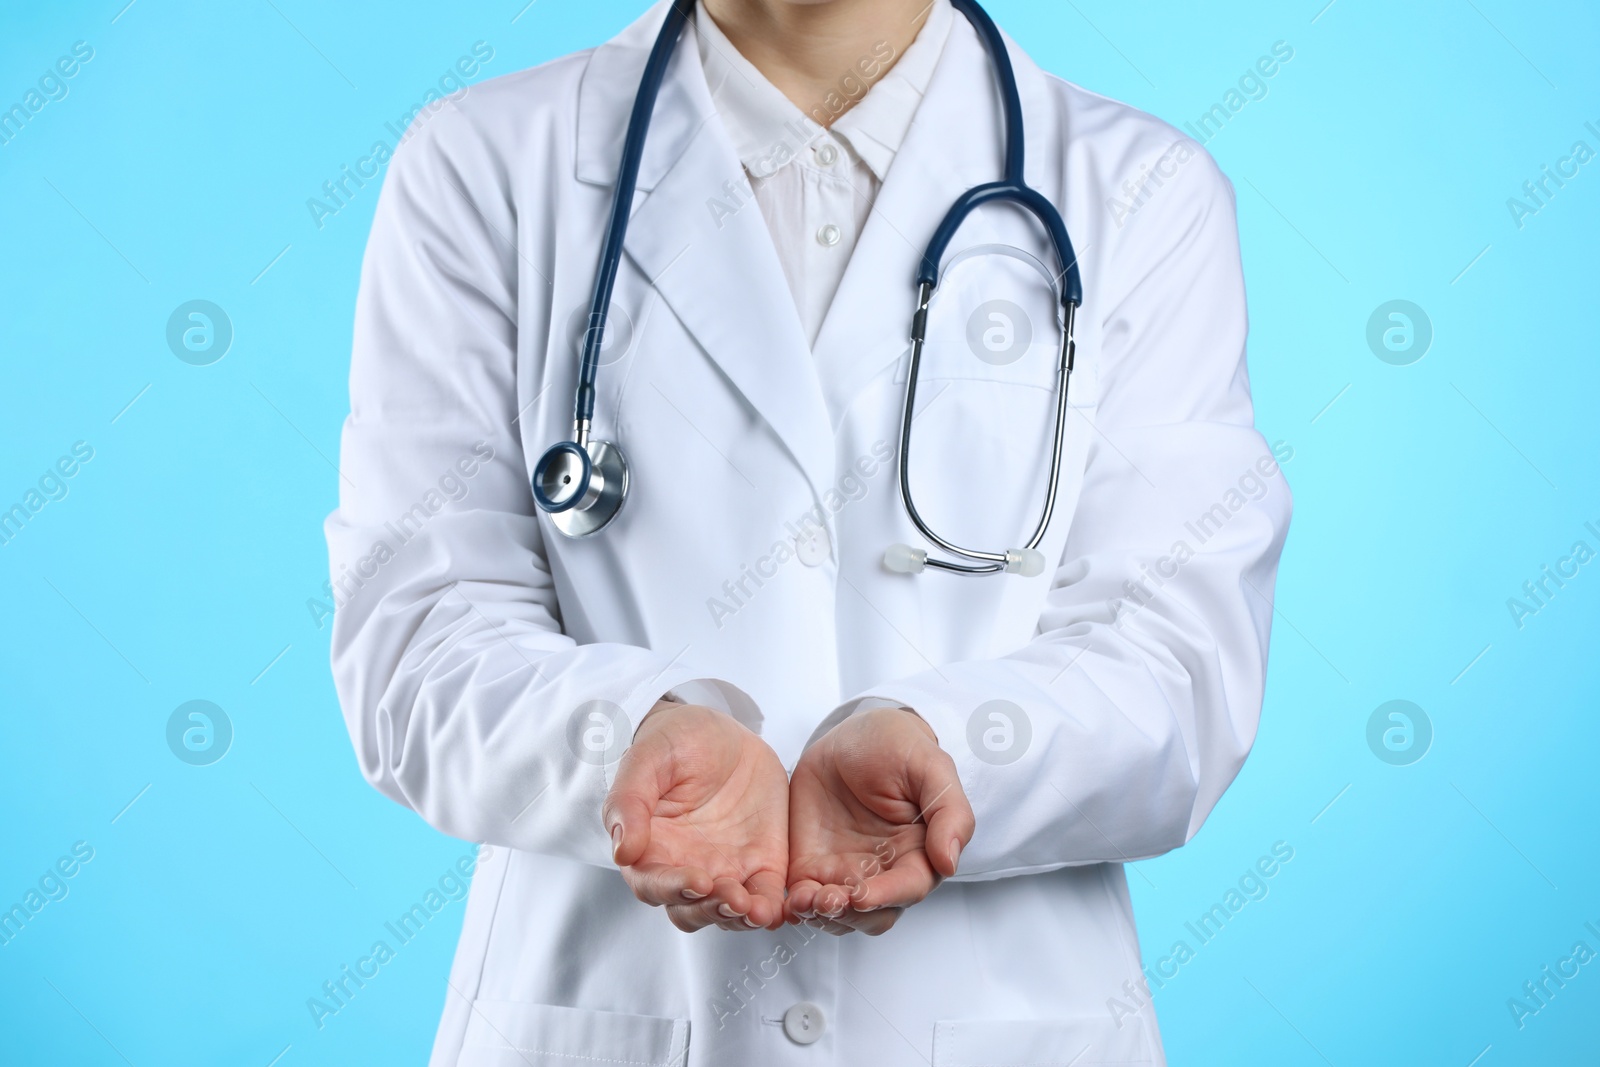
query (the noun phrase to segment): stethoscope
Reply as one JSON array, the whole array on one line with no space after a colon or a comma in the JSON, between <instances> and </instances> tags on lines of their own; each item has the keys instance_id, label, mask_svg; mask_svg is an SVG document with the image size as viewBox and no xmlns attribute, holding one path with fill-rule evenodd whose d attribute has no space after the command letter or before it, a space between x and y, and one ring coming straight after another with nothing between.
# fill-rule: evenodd
<instances>
[{"instance_id":1,"label":"stethoscope","mask_svg":"<svg viewBox=\"0 0 1600 1067\"><path fill-rule=\"evenodd\" d=\"M1025 183L1022 106L1009 56L996 25L974 0L951 0L952 5L972 23L988 51L1002 96L1006 135L1004 174L1001 180L976 186L957 199L933 235L916 276L917 302L911 326L911 352L902 411L898 471L901 498L908 516L928 543L966 562L931 557L926 549L896 543L885 552L884 565L895 572L916 573L928 567L965 574L1013 573L1031 577L1042 573L1046 561L1039 549L1053 513L1065 438L1069 380L1073 365L1075 312L1083 300L1078 265L1064 222L1051 201ZM1061 344L1056 368L1057 394L1049 479L1038 523L1023 547L993 552L963 547L936 534L916 509L910 488L909 467L915 399L930 303L939 281L941 259L959 227L972 210L992 202L1012 202L1031 212L1048 233L1061 267ZM602 342L644 145L656 98L677 40L692 11L695 0L674 0L650 53L630 117L583 341L574 409L573 439L552 445L537 461L531 478L534 500L563 535L580 538L599 532L613 520L628 497L628 462L615 442L590 439Z\"/></svg>"}]
</instances>

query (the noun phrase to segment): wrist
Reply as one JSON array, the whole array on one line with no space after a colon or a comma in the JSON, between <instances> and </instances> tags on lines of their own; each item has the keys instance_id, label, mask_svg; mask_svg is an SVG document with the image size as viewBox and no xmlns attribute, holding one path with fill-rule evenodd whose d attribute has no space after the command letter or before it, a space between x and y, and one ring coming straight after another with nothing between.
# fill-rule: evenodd
<instances>
[{"instance_id":1,"label":"wrist","mask_svg":"<svg viewBox=\"0 0 1600 1067\"><path fill-rule=\"evenodd\" d=\"M670 696L662 696L650 709L641 720L638 727L634 730L633 738L636 742L645 728L645 724L657 717L659 713L684 707L683 703Z\"/></svg>"}]
</instances>

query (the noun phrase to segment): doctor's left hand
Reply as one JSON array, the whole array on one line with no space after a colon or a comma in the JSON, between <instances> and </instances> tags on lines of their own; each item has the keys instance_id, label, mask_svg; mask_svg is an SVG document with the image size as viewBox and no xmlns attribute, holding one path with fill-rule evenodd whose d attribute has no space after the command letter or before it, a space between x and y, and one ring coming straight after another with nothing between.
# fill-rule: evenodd
<instances>
[{"instance_id":1,"label":"doctor's left hand","mask_svg":"<svg viewBox=\"0 0 1600 1067\"><path fill-rule=\"evenodd\" d=\"M787 858L789 780L778 757L761 738L728 715L706 707L662 703L645 718L620 763L618 774L602 808L602 821L612 836L615 861L638 900L665 908L675 927L690 932L712 925L731 930L775 928L782 924Z\"/></svg>"},{"instance_id":2,"label":"doctor's left hand","mask_svg":"<svg viewBox=\"0 0 1600 1067\"><path fill-rule=\"evenodd\" d=\"M793 773L790 788L790 850L787 919L792 922L821 922L822 928L838 935L854 930L877 935L889 929L907 907L923 900L944 877L955 875L961 850L974 834L975 818L951 757L941 749L930 726L916 714L900 708L874 708L847 717L804 752Z\"/></svg>"}]
</instances>

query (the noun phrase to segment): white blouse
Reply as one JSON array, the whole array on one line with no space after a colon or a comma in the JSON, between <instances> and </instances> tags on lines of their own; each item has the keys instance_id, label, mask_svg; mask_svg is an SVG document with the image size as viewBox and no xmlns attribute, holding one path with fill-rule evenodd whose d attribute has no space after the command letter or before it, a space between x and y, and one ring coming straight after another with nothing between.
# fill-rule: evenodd
<instances>
[{"instance_id":1,"label":"white blouse","mask_svg":"<svg viewBox=\"0 0 1600 1067\"><path fill-rule=\"evenodd\" d=\"M881 184L907 132L949 36L953 12L947 0L934 0L923 28L903 54L896 56L893 46L883 41L840 77L837 90L807 113L794 104L736 49L716 23L697 8L694 23L700 56L710 92L770 231L809 344L814 344ZM855 106L832 121L851 99ZM881 77L862 95L867 79ZM734 211L749 201L728 201Z\"/></svg>"}]
</instances>

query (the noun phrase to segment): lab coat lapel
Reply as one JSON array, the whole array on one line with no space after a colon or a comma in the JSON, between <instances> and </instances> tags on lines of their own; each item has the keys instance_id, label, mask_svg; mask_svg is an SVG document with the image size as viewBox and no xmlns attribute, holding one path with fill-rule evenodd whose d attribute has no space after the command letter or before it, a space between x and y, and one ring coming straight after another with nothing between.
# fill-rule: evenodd
<instances>
[{"instance_id":1,"label":"lab coat lapel","mask_svg":"<svg viewBox=\"0 0 1600 1067\"><path fill-rule=\"evenodd\" d=\"M715 111L693 41L679 43L658 99L641 166L639 189L648 189L632 214L625 243L626 253L652 283L684 327L782 441L818 494L833 481L833 438L815 366L764 217L749 191L741 164ZM610 184L616 174L623 129L648 49L667 11L663 1L594 57L583 88L594 93L581 103L579 177Z\"/></svg>"},{"instance_id":2,"label":"lab coat lapel","mask_svg":"<svg viewBox=\"0 0 1600 1067\"><path fill-rule=\"evenodd\" d=\"M907 353L916 293L915 276L928 241L954 201L972 186L1000 178L1003 166L999 100L987 54L967 19L958 16L917 113L890 167L818 337L814 353L830 412L836 424L862 386ZM989 209L981 209L970 216L950 250L997 240Z\"/></svg>"}]
</instances>

